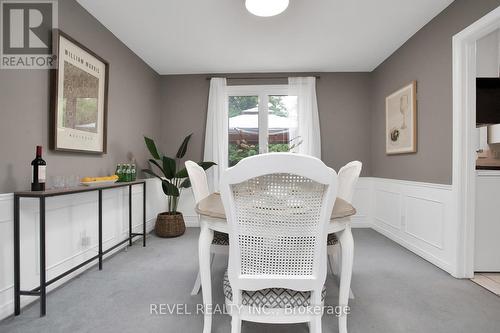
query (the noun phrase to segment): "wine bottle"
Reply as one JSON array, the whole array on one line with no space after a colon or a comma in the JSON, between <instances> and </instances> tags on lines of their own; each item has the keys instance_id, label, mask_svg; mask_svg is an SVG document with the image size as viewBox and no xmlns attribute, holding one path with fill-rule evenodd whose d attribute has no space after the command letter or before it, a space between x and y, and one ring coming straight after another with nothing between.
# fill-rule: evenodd
<instances>
[{"instance_id":1,"label":"wine bottle","mask_svg":"<svg viewBox=\"0 0 500 333\"><path fill-rule=\"evenodd\" d=\"M31 162L32 168L32 176L31 191L45 191L46 173L46 162L42 158L42 146L36 146L36 158Z\"/></svg>"}]
</instances>

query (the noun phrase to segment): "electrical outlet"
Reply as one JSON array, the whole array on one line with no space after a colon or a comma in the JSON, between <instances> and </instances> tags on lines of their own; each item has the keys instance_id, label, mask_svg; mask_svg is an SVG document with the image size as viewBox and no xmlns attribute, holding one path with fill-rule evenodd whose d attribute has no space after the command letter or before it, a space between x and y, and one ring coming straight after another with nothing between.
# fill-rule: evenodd
<instances>
[{"instance_id":1,"label":"electrical outlet","mask_svg":"<svg viewBox=\"0 0 500 333\"><path fill-rule=\"evenodd\" d=\"M85 248L89 247L91 243L91 237L86 235L86 231L84 231L80 233L81 245L84 249Z\"/></svg>"},{"instance_id":2,"label":"electrical outlet","mask_svg":"<svg viewBox=\"0 0 500 333\"><path fill-rule=\"evenodd\" d=\"M85 248L90 246L91 242L91 240L90 236L86 236L82 238L82 246L85 247Z\"/></svg>"}]
</instances>

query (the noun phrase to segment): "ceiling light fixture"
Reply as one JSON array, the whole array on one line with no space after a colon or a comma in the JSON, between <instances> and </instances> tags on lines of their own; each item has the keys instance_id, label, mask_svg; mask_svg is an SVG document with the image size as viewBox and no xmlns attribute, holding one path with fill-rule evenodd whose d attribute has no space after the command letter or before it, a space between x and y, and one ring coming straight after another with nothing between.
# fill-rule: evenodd
<instances>
[{"instance_id":1,"label":"ceiling light fixture","mask_svg":"<svg viewBox=\"0 0 500 333\"><path fill-rule=\"evenodd\" d=\"M274 16L279 14L285 11L289 4L289 0L245 0L245 5L247 10L251 13L257 16L266 17Z\"/></svg>"}]
</instances>

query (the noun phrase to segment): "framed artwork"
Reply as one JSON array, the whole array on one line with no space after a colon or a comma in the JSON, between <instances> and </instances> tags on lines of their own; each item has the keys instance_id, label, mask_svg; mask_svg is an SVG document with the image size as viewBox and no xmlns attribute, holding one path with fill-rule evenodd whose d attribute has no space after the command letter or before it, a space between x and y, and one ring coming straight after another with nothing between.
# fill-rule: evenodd
<instances>
[{"instance_id":1,"label":"framed artwork","mask_svg":"<svg viewBox=\"0 0 500 333\"><path fill-rule=\"evenodd\" d=\"M52 77L51 148L57 151L65 151L98 154L106 153L108 85L109 65L106 61L75 40L59 30L55 30L54 37L57 59L57 67L53 70Z\"/></svg>"},{"instance_id":2,"label":"framed artwork","mask_svg":"<svg viewBox=\"0 0 500 333\"><path fill-rule=\"evenodd\" d=\"M414 81L408 85L386 97L386 154L391 155L396 154L417 153L417 104L416 95L417 83Z\"/></svg>"}]
</instances>

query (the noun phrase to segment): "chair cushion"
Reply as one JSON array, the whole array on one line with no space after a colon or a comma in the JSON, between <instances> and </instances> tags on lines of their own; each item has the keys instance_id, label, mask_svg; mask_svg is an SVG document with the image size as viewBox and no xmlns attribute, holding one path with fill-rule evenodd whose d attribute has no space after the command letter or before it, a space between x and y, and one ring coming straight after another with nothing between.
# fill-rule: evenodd
<instances>
[{"instance_id":1,"label":"chair cushion","mask_svg":"<svg viewBox=\"0 0 500 333\"><path fill-rule=\"evenodd\" d=\"M220 193L215 192L206 197L196 204L195 209L198 214L215 218L219 218L224 219L226 218L224 208L220 194Z\"/></svg>"},{"instance_id":2,"label":"chair cushion","mask_svg":"<svg viewBox=\"0 0 500 333\"><path fill-rule=\"evenodd\" d=\"M216 231L214 231L214 235L213 239L212 244L217 245L223 245L228 246L229 244L229 236L227 233L223 233Z\"/></svg>"},{"instance_id":3,"label":"chair cushion","mask_svg":"<svg viewBox=\"0 0 500 333\"><path fill-rule=\"evenodd\" d=\"M214 232L214 237L212 243L212 244L217 245L223 245L228 246L229 244L229 238L228 234L215 231ZM328 246L330 246L338 244L338 239L334 233L330 234L328 234L327 243Z\"/></svg>"},{"instance_id":4,"label":"chair cushion","mask_svg":"<svg viewBox=\"0 0 500 333\"><path fill-rule=\"evenodd\" d=\"M331 219L338 219L354 215L356 214L356 210L350 203L339 197L337 197L335 201L331 216Z\"/></svg>"},{"instance_id":5,"label":"chair cushion","mask_svg":"<svg viewBox=\"0 0 500 333\"><path fill-rule=\"evenodd\" d=\"M332 234L328 234L327 242L327 246L330 246L338 244L338 242L339 242L337 237L333 232Z\"/></svg>"},{"instance_id":6,"label":"chair cushion","mask_svg":"<svg viewBox=\"0 0 500 333\"><path fill-rule=\"evenodd\" d=\"M309 306L310 302L310 291L304 292L281 288L270 288L254 291L242 291L242 305L246 306L250 306L272 308L299 307ZM227 269L223 280L223 291L226 298L232 302L232 289L229 281ZM326 295L326 286L323 286L321 298L323 302Z\"/></svg>"},{"instance_id":7,"label":"chair cushion","mask_svg":"<svg viewBox=\"0 0 500 333\"><path fill-rule=\"evenodd\" d=\"M219 193L212 193L207 197L202 200L197 204L195 209L198 214L215 218L219 218L224 219L226 218L224 209L221 198ZM356 214L356 209L349 203L341 198L337 197L333 209L331 216L331 219L337 219L347 217Z\"/></svg>"}]
</instances>

